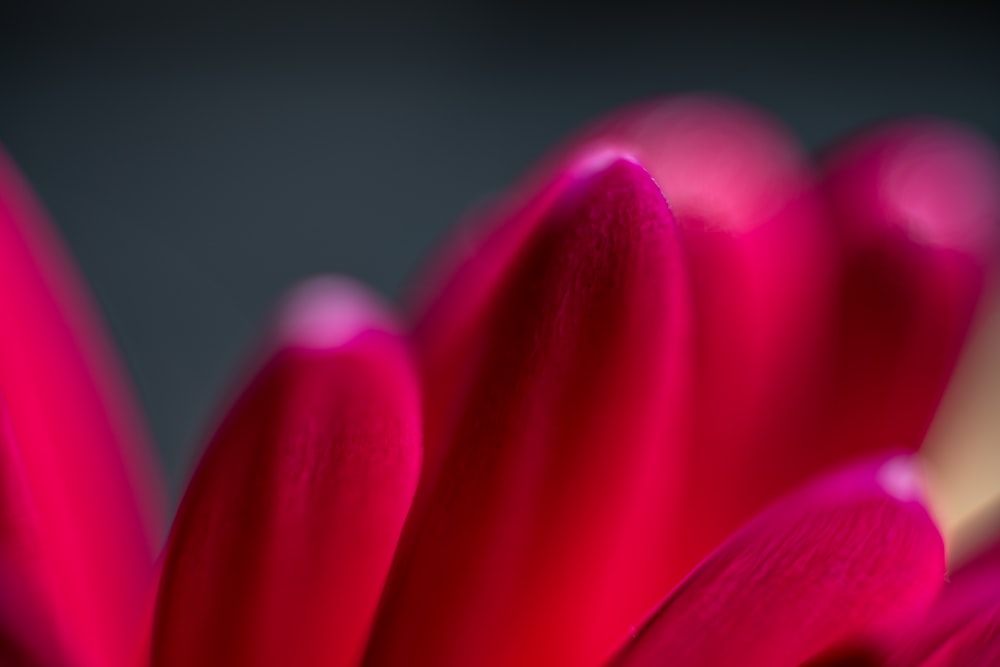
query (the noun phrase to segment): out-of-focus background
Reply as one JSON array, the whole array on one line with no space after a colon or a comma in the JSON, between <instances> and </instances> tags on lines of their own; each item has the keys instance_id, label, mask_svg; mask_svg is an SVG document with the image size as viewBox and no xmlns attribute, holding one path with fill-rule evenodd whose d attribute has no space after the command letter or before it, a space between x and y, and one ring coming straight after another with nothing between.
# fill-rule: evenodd
<instances>
[{"instance_id":1,"label":"out-of-focus background","mask_svg":"<svg viewBox=\"0 0 1000 667\"><path fill-rule=\"evenodd\" d=\"M19 164L55 219L104 310L145 406L176 497L209 421L280 294L298 279L316 272L343 272L363 279L390 297L398 294L428 251L466 209L501 189L546 149L580 124L617 105L653 95L692 90L718 91L754 102L782 118L813 150L872 120L903 114L935 114L964 121L1000 141L1000 43L994 11L948 3L941 7L769 8L753 2L734 10L707 3L668 4L619 1L597 5L491 0L483 2L386 0L364 3L187 1L162 4L106 0L72 3L55 0L7 0L0 5L0 140Z\"/></svg>"}]
</instances>

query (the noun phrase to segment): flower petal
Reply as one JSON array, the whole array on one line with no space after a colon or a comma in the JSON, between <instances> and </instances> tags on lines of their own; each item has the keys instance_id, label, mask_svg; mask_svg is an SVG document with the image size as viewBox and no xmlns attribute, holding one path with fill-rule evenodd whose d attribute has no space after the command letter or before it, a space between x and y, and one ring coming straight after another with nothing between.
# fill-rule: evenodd
<instances>
[{"instance_id":1,"label":"flower petal","mask_svg":"<svg viewBox=\"0 0 1000 667\"><path fill-rule=\"evenodd\" d=\"M639 667L649 665L732 665L777 667L799 665L851 639L882 627L895 627L925 609L939 588L945 572L942 539L922 503L916 472L907 457L896 457L884 462L856 467L830 477L789 496L747 525L704 561L655 611L647 622L611 663L617 667Z\"/></svg>"},{"instance_id":2,"label":"flower petal","mask_svg":"<svg viewBox=\"0 0 1000 667\"><path fill-rule=\"evenodd\" d=\"M598 664L633 620L669 588L672 575L669 526L674 522L677 464L674 458L681 450L690 319L672 217L657 186L642 168L628 159L615 159L565 186L504 272L486 311L482 337L465 361L470 373L439 466L428 465L380 610L365 664L503 665Z\"/></svg>"},{"instance_id":3,"label":"flower petal","mask_svg":"<svg viewBox=\"0 0 1000 667\"><path fill-rule=\"evenodd\" d=\"M659 183L679 226L689 262L697 323L696 427L684 495L687 521L682 528L683 574L763 507L825 468L830 461L800 444L813 441L811 418L822 401L820 378L826 370L823 326L832 298L833 255L809 163L793 138L775 121L751 107L723 98L690 96L649 103L614 114L583 133L575 145L627 151L637 156Z\"/></svg>"},{"instance_id":4,"label":"flower petal","mask_svg":"<svg viewBox=\"0 0 1000 667\"><path fill-rule=\"evenodd\" d=\"M184 497L166 549L151 649L153 665L352 665L359 658L416 484L420 466L420 409L415 378L404 340L393 332L387 318L367 291L343 280L320 279L297 290L280 319L276 349L222 423L208 447Z\"/></svg>"},{"instance_id":5,"label":"flower petal","mask_svg":"<svg viewBox=\"0 0 1000 667\"><path fill-rule=\"evenodd\" d=\"M414 312L413 339L419 366L424 404L426 461L430 466L436 461L462 406L457 397L462 395L467 378L468 363L485 331L488 308L510 266L534 230L563 191L581 177L599 168L617 156L603 152L585 155L558 172L554 177L538 182L530 180L472 220L464 223L429 265L431 270L419 282L419 291L410 297L410 309Z\"/></svg>"},{"instance_id":6,"label":"flower petal","mask_svg":"<svg viewBox=\"0 0 1000 667\"><path fill-rule=\"evenodd\" d=\"M885 656L883 663L891 667L931 666L944 667L953 665L985 667L1000 664L1000 560L996 559L1000 551L1000 540L997 540L974 559L956 570L927 615L917 624L906 632L881 638Z\"/></svg>"},{"instance_id":7,"label":"flower petal","mask_svg":"<svg viewBox=\"0 0 1000 667\"><path fill-rule=\"evenodd\" d=\"M23 471L25 494L35 511L37 551L53 581L41 604L65 631L69 655L81 665L118 664L128 657L130 637L152 567L153 542L160 538L160 489L144 434L119 367L80 280L36 202L6 156L0 150L0 322L0 389Z\"/></svg>"},{"instance_id":8,"label":"flower petal","mask_svg":"<svg viewBox=\"0 0 1000 667\"><path fill-rule=\"evenodd\" d=\"M686 463L684 505L693 509L677 543L675 582L736 528L770 502L827 465L829 456L815 458L800 443L813 440L812 419L827 397L822 393L828 353L823 331L832 299L833 256L827 227L822 219L809 166L798 146L778 124L756 110L729 100L704 96L682 96L627 108L595 123L555 151L486 216L486 224L475 232L463 231L446 251L431 299L424 298L415 332L427 402L428 461L464 407L452 397L464 394L469 360L475 353L475 342L485 335L485 312L504 273L555 200L579 175L621 155L633 156L654 176L678 222L694 299L696 373L692 406L697 426Z\"/></svg>"},{"instance_id":9,"label":"flower petal","mask_svg":"<svg viewBox=\"0 0 1000 667\"><path fill-rule=\"evenodd\" d=\"M944 667L953 665L987 667L1000 663L1000 572L994 572L989 576L980 575L973 581L949 583L925 620L889 643L894 646L885 661L885 665L903 667L924 666Z\"/></svg>"},{"instance_id":10,"label":"flower petal","mask_svg":"<svg viewBox=\"0 0 1000 667\"><path fill-rule=\"evenodd\" d=\"M878 128L854 139L827 160L824 188L840 236L842 253L838 311L834 312L832 353L836 373L826 421L821 427L828 443L818 447L847 446L860 453L888 445L915 449L921 445L953 371L968 332L988 270L997 263L997 226L1000 221L1000 160L983 140L959 128L929 121L905 123Z\"/></svg>"},{"instance_id":11,"label":"flower petal","mask_svg":"<svg viewBox=\"0 0 1000 667\"><path fill-rule=\"evenodd\" d=\"M31 665L54 665L66 662L66 658L56 659L64 650L57 610L53 605L53 582L46 556L40 549L38 517L24 475L23 464L10 427L4 404L0 400L0 664L16 667Z\"/></svg>"}]
</instances>

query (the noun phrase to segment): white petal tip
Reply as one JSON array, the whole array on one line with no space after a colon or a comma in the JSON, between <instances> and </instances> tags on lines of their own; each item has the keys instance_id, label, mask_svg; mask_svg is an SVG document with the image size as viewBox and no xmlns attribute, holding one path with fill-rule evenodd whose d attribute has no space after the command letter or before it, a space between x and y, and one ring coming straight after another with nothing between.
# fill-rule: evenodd
<instances>
[{"instance_id":1,"label":"white petal tip","mask_svg":"<svg viewBox=\"0 0 1000 667\"><path fill-rule=\"evenodd\" d=\"M281 305L277 321L277 338L281 345L310 349L327 349L339 347L349 342L363 332L372 330L395 331L397 327L392 317L383 305L380 298L367 287L351 279L337 276L319 276L305 281L292 290Z\"/></svg>"}]
</instances>

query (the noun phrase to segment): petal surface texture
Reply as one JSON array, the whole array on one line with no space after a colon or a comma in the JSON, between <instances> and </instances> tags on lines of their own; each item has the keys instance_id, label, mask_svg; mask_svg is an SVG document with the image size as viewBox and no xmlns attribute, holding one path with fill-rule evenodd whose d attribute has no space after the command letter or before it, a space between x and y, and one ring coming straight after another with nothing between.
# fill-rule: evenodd
<instances>
[{"instance_id":1,"label":"petal surface texture","mask_svg":"<svg viewBox=\"0 0 1000 667\"><path fill-rule=\"evenodd\" d=\"M755 513L823 468L803 445L800 416L815 412L825 360L822 326L831 302L832 252L810 165L794 139L773 119L749 106L721 98L693 96L646 104L614 114L587 130L572 142L570 150L616 149L636 155L656 179L676 217L689 262L696 326L695 426L685 478L684 503L688 509L682 532L678 579Z\"/></svg>"},{"instance_id":2,"label":"petal surface texture","mask_svg":"<svg viewBox=\"0 0 1000 667\"><path fill-rule=\"evenodd\" d=\"M779 667L800 665L842 643L881 627L893 627L926 609L941 585L945 570L943 542L921 499L920 485L911 461L903 456L856 467L823 479L788 497L752 521L712 554L663 602L612 663L617 667L672 665Z\"/></svg>"},{"instance_id":3,"label":"petal surface texture","mask_svg":"<svg viewBox=\"0 0 1000 667\"><path fill-rule=\"evenodd\" d=\"M486 315L487 324L477 350L466 360L471 369L458 418L437 468L428 468L407 526L366 658L365 665L502 665L601 664L630 623L669 589L669 527L675 519L676 472L689 327L684 278L671 215L656 184L638 163L614 158L575 178L552 203L504 274Z\"/></svg>"},{"instance_id":4,"label":"petal surface texture","mask_svg":"<svg viewBox=\"0 0 1000 667\"><path fill-rule=\"evenodd\" d=\"M712 549L768 503L822 469L829 459L800 444L816 440L810 426L823 401L829 352L823 331L833 302L833 262L835 258L809 164L791 137L766 115L735 101L692 95L652 102L615 113L583 130L547 158L503 200L452 241L431 281L438 289L420 305L415 333L428 405L428 447L434 451L460 416L469 362L477 352L475 342L486 334L485 314L503 275L555 200L577 176L619 155L633 156L654 177L675 217L686 259L694 332L691 357L697 369L689 393L694 429L685 448L682 503L687 510L672 560L672 582L677 582Z\"/></svg>"},{"instance_id":5,"label":"petal surface texture","mask_svg":"<svg viewBox=\"0 0 1000 667\"><path fill-rule=\"evenodd\" d=\"M373 296L344 279L319 278L294 292L279 319L273 353L233 406L209 444L184 497L166 549L152 641L153 666L244 665L353 665L358 661L420 473L420 411L416 381L406 346Z\"/></svg>"},{"instance_id":6,"label":"petal surface texture","mask_svg":"<svg viewBox=\"0 0 1000 667\"><path fill-rule=\"evenodd\" d=\"M22 486L3 490L5 502L16 492L31 510L20 518L35 525L28 531L34 540L29 559L0 554L3 567L17 563L26 582L34 578L26 570L44 570L48 583L38 590L37 609L53 620L53 633L65 643L67 654L76 664L100 666L125 662L151 572L154 542L160 539L161 488L152 464L153 458L121 371L81 281L40 208L8 158L0 150L0 396L9 437L3 453L4 476L16 473Z\"/></svg>"}]
</instances>

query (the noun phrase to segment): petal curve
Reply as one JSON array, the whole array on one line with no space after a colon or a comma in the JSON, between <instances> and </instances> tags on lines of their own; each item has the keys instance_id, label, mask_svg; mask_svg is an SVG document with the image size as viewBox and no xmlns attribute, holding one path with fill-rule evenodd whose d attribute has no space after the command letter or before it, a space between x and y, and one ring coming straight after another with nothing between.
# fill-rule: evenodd
<instances>
[{"instance_id":1,"label":"petal curve","mask_svg":"<svg viewBox=\"0 0 1000 667\"><path fill-rule=\"evenodd\" d=\"M700 665L706 667L738 664L750 667L797 666L839 645L880 628L897 627L928 607L942 583L945 568L943 542L921 499L917 474L910 459L901 457L855 467L819 481L786 498L755 519L704 561L660 606L611 664L617 667L642 667L654 665Z\"/></svg>"},{"instance_id":2,"label":"petal curve","mask_svg":"<svg viewBox=\"0 0 1000 667\"><path fill-rule=\"evenodd\" d=\"M183 499L165 553L151 648L153 666L241 665L352 665L358 661L418 478L420 466L420 410L416 382L405 341L388 326L389 318L368 291L344 280L319 279L296 290L279 319L274 352L237 401L211 441Z\"/></svg>"},{"instance_id":3,"label":"petal curve","mask_svg":"<svg viewBox=\"0 0 1000 667\"><path fill-rule=\"evenodd\" d=\"M689 327L684 276L673 220L657 185L637 163L617 158L570 184L549 208L506 271L486 313L484 334L465 363L471 368L455 426L447 439L440 466L429 466L401 544L366 659L365 665L492 665L597 664L607 657L620 633L670 585L672 545L664 528L674 522L677 464L674 458L681 450Z\"/></svg>"},{"instance_id":4,"label":"petal curve","mask_svg":"<svg viewBox=\"0 0 1000 667\"><path fill-rule=\"evenodd\" d=\"M0 392L24 472L25 491L36 513L38 549L53 583L40 603L60 627L55 633L65 636L69 656L81 664L95 667L127 661L143 593L151 575L154 544L161 538L162 491L153 463L154 458L122 373L80 279L45 216L5 154L0 149L0 322Z\"/></svg>"}]
</instances>

